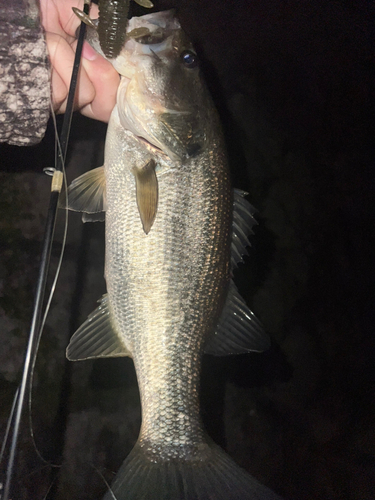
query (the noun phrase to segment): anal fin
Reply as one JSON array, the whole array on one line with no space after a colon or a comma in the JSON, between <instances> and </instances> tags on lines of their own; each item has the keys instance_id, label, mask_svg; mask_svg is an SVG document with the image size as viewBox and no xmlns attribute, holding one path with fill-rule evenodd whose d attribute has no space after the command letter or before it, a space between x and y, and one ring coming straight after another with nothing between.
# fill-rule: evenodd
<instances>
[{"instance_id":1,"label":"anal fin","mask_svg":"<svg viewBox=\"0 0 375 500\"><path fill-rule=\"evenodd\" d=\"M224 308L215 333L209 340L205 348L205 353L219 356L223 356L231 354L238 354L250 352L262 352L266 350L270 347L270 340L262 325L251 310L250 310L241 296L233 282L231 282Z\"/></svg>"},{"instance_id":2,"label":"anal fin","mask_svg":"<svg viewBox=\"0 0 375 500\"><path fill-rule=\"evenodd\" d=\"M112 324L110 314L107 294L102 297L98 307L89 315L87 319L73 335L67 348L66 353L67 358L72 361L84 360L92 358L113 357L122 357L131 356L131 354L127 349Z\"/></svg>"}]
</instances>

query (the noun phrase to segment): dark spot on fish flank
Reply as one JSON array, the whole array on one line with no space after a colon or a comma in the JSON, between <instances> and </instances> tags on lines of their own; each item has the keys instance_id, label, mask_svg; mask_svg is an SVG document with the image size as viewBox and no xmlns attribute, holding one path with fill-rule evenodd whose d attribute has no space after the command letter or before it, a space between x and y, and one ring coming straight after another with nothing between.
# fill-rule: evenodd
<instances>
[{"instance_id":1,"label":"dark spot on fish flank","mask_svg":"<svg viewBox=\"0 0 375 500\"><path fill-rule=\"evenodd\" d=\"M187 146L187 150L186 151L189 158L196 156L201 150L202 148L201 144L197 143L193 143L193 144Z\"/></svg>"}]
</instances>

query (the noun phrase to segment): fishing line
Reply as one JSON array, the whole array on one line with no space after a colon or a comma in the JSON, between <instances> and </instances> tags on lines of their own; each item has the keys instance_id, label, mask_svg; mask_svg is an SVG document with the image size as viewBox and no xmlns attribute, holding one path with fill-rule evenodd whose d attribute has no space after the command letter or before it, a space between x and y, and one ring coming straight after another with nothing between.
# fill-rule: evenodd
<instances>
[{"instance_id":1,"label":"fishing line","mask_svg":"<svg viewBox=\"0 0 375 500\"><path fill-rule=\"evenodd\" d=\"M51 483L44 497L43 496L43 500L46 500L48 496L48 495L51 490L57 479L56 477Z\"/></svg>"},{"instance_id":2,"label":"fishing line","mask_svg":"<svg viewBox=\"0 0 375 500\"><path fill-rule=\"evenodd\" d=\"M67 182L64 158L62 163L63 181L63 187L65 212L64 230L61 250L54 279L51 287L49 296L41 324L39 333L35 349L35 354L33 357L28 390L29 395L28 400L28 406L29 428L31 437L35 451L40 460L52 467L57 468L61 467L61 465L52 463L43 457L37 446L33 429L32 420L32 396L33 380L37 355L41 338L41 334L44 328L47 317L56 286L63 259L66 242L68 226L68 214L67 207L68 203L67 188ZM51 114L54 126L56 151L55 150L56 164L58 153L63 158L60 140L57 129L56 117L51 103ZM53 169L47 168L43 170L49 175L53 175Z\"/></svg>"},{"instance_id":3,"label":"fishing line","mask_svg":"<svg viewBox=\"0 0 375 500\"><path fill-rule=\"evenodd\" d=\"M11 426L13 420L16 404L18 397L19 391L19 387L18 387L14 396L11 410L8 419L4 437L0 453L0 463L2 462L4 454L8 440Z\"/></svg>"},{"instance_id":4,"label":"fishing line","mask_svg":"<svg viewBox=\"0 0 375 500\"><path fill-rule=\"evenodd\" d=\"M106 485L108 490L112 497L112 500L117 500L117 498L113 492L109 484L106 480L102 473L100 471L95 465L91 464L92 467L97 473L101 478Z\"/></svg>"},{"instance_id":5,"label":"fishing line","mask_svg":"<svg viewBox=\"0 0 375 500\"><path fill-rule=\"evenodd\" d=\"M34 364L32 360L36 353L41 333L41 318L45 291L50 259L59 198L64 178L63 172L70 131L77 82L82 50L87 25L81 22L67 102L60 139L57 162L52 178L50 199L45 230L40 264L34 301L34 306L21 383L14 400L14 409L11 413L10 422L14 421L14 425L10 448L3 495L1 500L8 500L12 484L18 439L22 414L25 402L26 390ZM85 0L84 13L89 14L90 1Z\"/></svg>"},{"instance_id":6,"label":"fishing line","mask_svg":"<svg viewBox=\"0 0 375 500\"><path fill-rule=\"evenodd\" d=\"M31 437L35 451L40 460L52 467L61 467L61 465L54 464L45 459L42 455L37 446L33 429L32 420L32 396L33 378L38 350L41 337L54 293L61 267L66 243L68 224L68 213L65 209L65 216L62 246L56 272L51 288L40 329L34 355L30 374L28 406L29 410L29 428ZM14 415L17 400L19 392L19 386L14 397L0 453L0 463L2 463L6 447L8 442L10 430ZM53 109L52 101L50 102L51 112L51 117L53 121L55 136L55 165L57 162L57 150L63 159L63 157L56 119L56 116ZM62 163L63 179L63 191L65 199L64 207L67 207L67 183L65 166L65 162ZM45 167L44 172L52 176L55 170L55 167Z\"/></svg>"}]
</instances>

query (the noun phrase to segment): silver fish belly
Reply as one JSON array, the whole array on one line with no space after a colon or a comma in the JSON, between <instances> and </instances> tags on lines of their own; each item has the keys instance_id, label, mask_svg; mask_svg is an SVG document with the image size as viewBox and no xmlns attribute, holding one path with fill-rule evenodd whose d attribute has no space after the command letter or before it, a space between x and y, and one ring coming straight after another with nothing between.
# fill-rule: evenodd
<instances>
[{"instance_id":1,"label":"silver fish belly","mask_svg":"<svg viewBox=\"0 0 375 500\"><path fill-rule=\"evenodd\" d=\"M88 172L72 183L69 194L69 209L85 212L84 220L106 220L106 255L105 274L108 292L99 306L73 336L67 350L68 359L75 360L99 357L132 356L135 365L142 403L142 424L138 442L120 469L111 488L117 500L208 500L224 500L279 499L276 495L242 470L205 435L199 413L199 383L202 352L223 355L265 350L270 344L260 324L238 293L231 279L231 269L239 262L248 242L247 237L254 223L252 207L243 199L244 192L232 192L224 144L218 116L199 74L194 52L171 11L131 19L128 29L148 28L145 38L129 41L114 64L122 75L116 106L111 117L107 134L104 167ZM114 499L109 491L104 500Z\"/></svg>"}]
</instances>

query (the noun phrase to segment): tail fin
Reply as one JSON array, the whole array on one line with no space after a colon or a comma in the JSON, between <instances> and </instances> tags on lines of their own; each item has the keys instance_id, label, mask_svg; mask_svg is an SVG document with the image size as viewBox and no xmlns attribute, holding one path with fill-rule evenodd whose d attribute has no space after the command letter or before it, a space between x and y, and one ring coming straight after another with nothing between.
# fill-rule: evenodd
<instances>
[{"instance_id":1,"label":"tail fin","mask_svg":"<svg viewBox=\"0 0 375 500\"><path fill-rule=\"evenodd\" d=\"M204 459L197 457L193 460L177 459L150 461L140 446L136 445L121 467L111 487L113 494L108 491L103 500L244 500L283 500L279 496L249 475L232 461L230 457L217 446L213 444L207 446L202 455Z\"/></svg>"}]
</instances>

